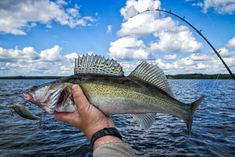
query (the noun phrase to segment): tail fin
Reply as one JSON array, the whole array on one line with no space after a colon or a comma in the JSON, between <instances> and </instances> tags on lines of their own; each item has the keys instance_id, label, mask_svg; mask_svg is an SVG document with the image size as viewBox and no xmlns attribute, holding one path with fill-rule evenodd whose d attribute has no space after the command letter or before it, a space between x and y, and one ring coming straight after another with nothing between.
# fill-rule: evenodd
<instances>
[{"instance_id":1,"label":"tail fin","mask_svg":"<svg viewBox=\"0 0 235 157\"><path fill-rule=\"evenodd\" d=\"M189 135L190 134L192 129L192 125L194 113L197 108L201 102L202 102L205 97L203 96L201 97L197 100L194 102L190 104L190 109L189 114L187 118L185 120L187 127Z\"/></svg>"}]
</instances>

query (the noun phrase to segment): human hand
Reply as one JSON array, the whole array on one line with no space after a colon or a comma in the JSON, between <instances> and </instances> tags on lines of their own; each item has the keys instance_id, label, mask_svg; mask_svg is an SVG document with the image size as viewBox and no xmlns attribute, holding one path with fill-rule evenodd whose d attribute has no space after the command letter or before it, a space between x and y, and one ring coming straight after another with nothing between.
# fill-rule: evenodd
<instances>
[{"instance_id":1,"label":"human hand","mask_svg":"<svg viewBox=\"0 0 235 157\"><path fill-rule=\"evenodd\" d=\"M55 112L55 118L59 120L70 124L84 132L88 139L90 140L93 134L100 130L104 128L107 128L114 127L114 124L111 118L107 116L102 112L95 107L88 101L81 88L77 85L73 85L72 88L72 92L75 104L77 108L76 112L70 113L63 113ZM122 141L118 138L113 136L105 136L95 141L94 148L94 149L99 146L98 145L110 142Z\"/></svg>"}]
</instances>

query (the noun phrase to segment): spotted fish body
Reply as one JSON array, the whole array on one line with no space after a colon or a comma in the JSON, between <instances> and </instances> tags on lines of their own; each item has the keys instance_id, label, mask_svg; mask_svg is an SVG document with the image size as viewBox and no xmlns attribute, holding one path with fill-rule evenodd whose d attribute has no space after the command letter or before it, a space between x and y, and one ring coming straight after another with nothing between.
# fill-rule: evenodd
<instances>
[{"instance_id":1,"label":"spotted fish body","mask_svg":"<svg viewBox=\"0 0 235 157\"><path fill-rule=\"evenodd\" d=\"M116 61L108 60L98 56L85 56L76 60L75 75L68 77L35 87L26 92L25 96L26 100L30 101L38 105L50 113L52 113L56 110L58 112L72 112L76 109L71 94L71 88L72 84L76 84L80 85L86 96L91 103L106 114L108 115L119 114L131 114L141 125L144 129L150 127L154 120L157 113L164 113L176 116L182 119L186 122L189 131L191 131L192 120L194 112L204 97L200 98L192 104L186 104L179 101L174 98L166 78L162 70L156 65L152 65L145 62L141 63L129 76L124 76L121 66Z\"/></svg>"}]
</instances>

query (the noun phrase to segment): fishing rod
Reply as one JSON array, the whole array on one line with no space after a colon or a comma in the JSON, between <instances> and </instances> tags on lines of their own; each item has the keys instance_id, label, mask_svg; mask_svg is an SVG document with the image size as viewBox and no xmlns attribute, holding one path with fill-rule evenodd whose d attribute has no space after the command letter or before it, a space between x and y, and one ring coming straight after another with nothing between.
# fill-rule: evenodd
<instances>
[{"instance_id":1,"label":"fishing rod","mask_svg":"<svg viewBox=\"0 0 235 157\"><path fill-rule=\"evenodd\" d=\"M178 18L187 24L197 32L206 42L213 50L215 54L216 54L223 64L229 73L232 79L235 81L235 77L232 72L223 59L219 53L208 40L202 33L202 31L197 29L197 28L193 26L190 22L185 19L185 17L182 17L178 15L175 13L174 13L170 10L158 9L150 10L148 9L142 12L139 12L135 15L129 18L132 18L142 13L149 12L149 11L153 11L164 12L174 16Z\"/></svg>"}]
</instances>

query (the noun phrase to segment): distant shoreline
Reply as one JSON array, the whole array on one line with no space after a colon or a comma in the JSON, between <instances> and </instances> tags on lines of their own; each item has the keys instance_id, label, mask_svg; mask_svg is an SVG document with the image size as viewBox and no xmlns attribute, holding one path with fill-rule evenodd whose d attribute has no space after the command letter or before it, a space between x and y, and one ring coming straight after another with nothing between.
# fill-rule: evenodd
<instances>
[{"instance_id":1,"label":"distant shoreline","mask_svg":"<svg viewBox=\"0 0 235 157\"><path fill-rule=\"evenodd\" d=\"M228 74L178 74L176 75L167 75L167 78L170 79L232 79L230 75ZM235 77L235 74L233 74L234 75Z\"/></svg>"},{"instance_id":2,"label":"distant shoreline","mask_svg":"<svg viewBox=\"0 0 235 157\"><path fill-rule=\"evenodd\" d=\"M3 76L5 77L0 77L0 79L59 79L67 76Z\"/></svg>"},{"instance_id":3,"label":"distant shoreline","mask_svg":"<svg viewBox=\"0 0 235 157\"><path fill-rule=\"evenodd\" d=\"M229 74L178 74L176 75L167 75L167 78L170 79L231 79L231 78ZM67 76L3 76L5 77L0 77L0 79L59 79Z\"/></svg>"}]
</instances>

